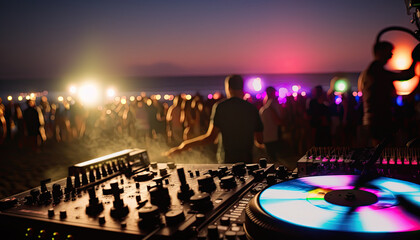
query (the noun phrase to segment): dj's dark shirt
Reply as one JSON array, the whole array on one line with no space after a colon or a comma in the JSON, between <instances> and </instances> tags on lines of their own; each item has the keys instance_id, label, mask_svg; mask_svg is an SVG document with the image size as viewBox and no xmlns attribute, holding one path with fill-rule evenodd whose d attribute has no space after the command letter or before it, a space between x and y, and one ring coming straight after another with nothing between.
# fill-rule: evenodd
<instances>
[{"instance_id":1,"label":"dj's dark shirt","mask_svg":"<svg viewBox=\"0 0 420 240\"><path fill-rule=\"evenodd\" d=\"M254 132L263 132L263 126L257 108L248 102L236 97L232 97L219 103L214 106L212 114L212 120L215 126L219 128L222 134L222 140L225 153L225 163L244 162L248 163L252 162L252 151L254 143Z\"/></svg>"}]
</instances>

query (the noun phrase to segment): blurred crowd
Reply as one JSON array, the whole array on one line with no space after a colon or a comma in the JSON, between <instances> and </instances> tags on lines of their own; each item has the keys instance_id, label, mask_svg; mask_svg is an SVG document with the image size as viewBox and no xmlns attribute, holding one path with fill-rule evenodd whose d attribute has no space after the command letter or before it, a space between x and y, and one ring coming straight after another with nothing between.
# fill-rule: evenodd
<instances>
[{"instance_id":1,"label":"blurred crowd","mask_svg":"<svg viewBox=\"0 0 420 240\"><path fill-rule=\"evenodd\" d=\"M0 100L0 146L7 148L11 147L34 152L40 151L49 141L64 142L69 142L84 138L90 139L99 138L116 138L129 136L143 141L166 141L167 147L178 146L182 141L196 137L206 132L209 124L213 105L225 97L221 94L210 99L204 97L198 94L187 99L184 93L176 96L171 100L165 100L143 94L133 101L126 99L110 102L96 108L87 108L77 101L50 101L46 96L36 99L27 100L26 103ZM296 156L302 156L311 146L339 146L358 147L371 146L368 133L362 124L363 112L362 96L353 91L339 92L335 91L332 83L330 90L325 91L322 86L315 86L310 93L305 94L301 93L289 94L283 98L275 97L276 104L271 104L279 116L277 120L279 141L283 149L290 151ZM397 102L397 97L393 107L393 111L396 122L399 127L397 143L403 143L412 138L419 136L420 132L420 114L419 95L411 94L402 98L403 105ZM247 94L247 100L260 109L267 103L267 95L263 100Z\"/></svg>"}]
</instances>

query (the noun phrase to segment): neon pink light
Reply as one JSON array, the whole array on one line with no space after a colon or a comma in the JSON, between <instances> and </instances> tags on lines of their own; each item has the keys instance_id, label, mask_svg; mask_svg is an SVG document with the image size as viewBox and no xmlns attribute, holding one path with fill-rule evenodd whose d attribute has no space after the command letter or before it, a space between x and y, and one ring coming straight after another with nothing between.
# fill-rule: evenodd
<instances>
[{"instance_id":1,"label":"neon pink light","mask_svg":"<svg viewBox=\"0 0 420 240\"><path fill-rule=\"evenodd\" d=\"M213 95L212 94L208 94L207 98L209 99L213 99Z\"/></svg>"}]
</instances>

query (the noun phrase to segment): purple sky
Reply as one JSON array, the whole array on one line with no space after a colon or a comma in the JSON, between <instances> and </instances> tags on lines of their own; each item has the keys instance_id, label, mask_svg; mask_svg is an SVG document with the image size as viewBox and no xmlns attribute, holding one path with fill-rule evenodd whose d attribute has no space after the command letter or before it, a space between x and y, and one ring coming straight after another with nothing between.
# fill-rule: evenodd
<instances>
[{"instance_id":1,"label":"purple sky","mask_svg":"<svg viewBox=\"0 0 420 240\"><path fill-rule=\"evenodd\" d=\"M0 78L60 77L85 74L99 74L111 76L126 76L149 75L157 76L176 75L207 75L233 73L301 73L351 71L362 71L371 59L371 49L377 33L383 28L395 25L414 29L407 14L403 0L302 0L298 1L288 0L243 0L237 1L199 0L183 1L139 0L110 1L106 0L66 1L26 1L15 0L0 2Z\"/></svg>"}]
</instances>

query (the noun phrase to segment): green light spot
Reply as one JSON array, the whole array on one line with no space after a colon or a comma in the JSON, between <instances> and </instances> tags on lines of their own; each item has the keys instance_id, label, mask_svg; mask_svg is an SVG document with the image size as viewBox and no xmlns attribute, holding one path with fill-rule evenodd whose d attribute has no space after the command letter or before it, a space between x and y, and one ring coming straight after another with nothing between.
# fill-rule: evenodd
<instances>
[{"instance_id":1,"label":"green light spot","mask_svg":"<svg viewBox=\"0 0 420 240\"><path fill-rule=\"evenodd\" d=\"M344 80L337 80L335 84L335 90L338 92L344 92L346 91L348 87L347 85L348 85L346 81Z\"/></svg>"}]
</instances>

